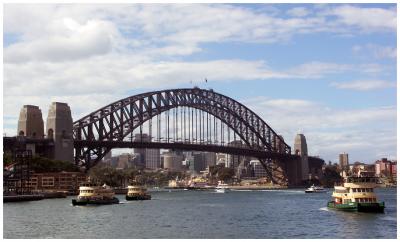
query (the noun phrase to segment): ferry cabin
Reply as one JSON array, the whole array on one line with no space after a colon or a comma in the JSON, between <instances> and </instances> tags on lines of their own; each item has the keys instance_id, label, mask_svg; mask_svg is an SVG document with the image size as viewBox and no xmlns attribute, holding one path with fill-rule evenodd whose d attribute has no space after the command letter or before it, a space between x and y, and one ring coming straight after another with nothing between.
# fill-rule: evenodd
<instances>
[{"instance_id":1,"label":"ferry cabin","mask_svg":"<svg viewBox=\"0 0 400 242\"><path fill-rule=\"evenodd\" d=\"M348 177L343 185L344 186L335 186L335 189L332 195L334 198L335 203L340 204L346 204L354 202L359 203L377 203L377 198L374 192L374 187L376 187L376 178L372 177Z\"/></svg>"}]
</instances>

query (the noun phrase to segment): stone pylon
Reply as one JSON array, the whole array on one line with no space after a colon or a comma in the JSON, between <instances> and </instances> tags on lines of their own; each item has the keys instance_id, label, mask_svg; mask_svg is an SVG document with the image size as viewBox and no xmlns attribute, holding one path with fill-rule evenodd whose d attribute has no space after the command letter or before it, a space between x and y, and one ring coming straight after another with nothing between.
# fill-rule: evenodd
<instances>
[{"instance_id":1,"label":"stone pylon","mask_svg":"<svg viewBox=\"0 0 400 242\"><path fill-rule=\"evenodd\" d=\"M72 162L74 161L73 131L72 127L73 125L70 107L69 107L67 103L53 102L50 106L47 119L47 123L46 127L47 133L47 138L54 139L54 148L53 159L60 160Z\"/></svg>"},{"instance_id":2,"label":"stone pylon","mask_svg":"<svg viewBox=\"0 0 400 242\"><path fill-rule=\"evenodd\" d=\"M37 138L42 139L44 136L44 124L43 122L42 113L38 106L30 105L24 105L21 109L18 122L18 129L17 134L21 136L24 136L32 138Z\"/></svg>"},{"instance_id":3,"label":"stone pylon","mask_svg":"<svg viewBox=\"0 0 400 242\"><path fill-rule=\"evenodd\" d=\"M301 176L302 180L308 180L309 178L309 172L308 155L306 139L304 135L302 134L297 134L295 138L294 147L294 152L295 154L300 156L301 158Z\"/></svg>"}]
</instances>

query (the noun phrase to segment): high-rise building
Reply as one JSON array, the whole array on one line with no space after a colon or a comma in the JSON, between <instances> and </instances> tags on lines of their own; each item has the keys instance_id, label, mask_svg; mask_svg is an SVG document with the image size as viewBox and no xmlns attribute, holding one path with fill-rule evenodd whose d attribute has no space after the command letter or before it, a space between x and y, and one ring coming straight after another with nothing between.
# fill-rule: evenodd
<instances>
[{"instance_id":1,"label":"high-rise building","mask_svg":"<svg viewBox=\"0 0 400 242\"><path fill-rule=\"evenodd\" d=\"M118 163L117 168L121 169L125 169L130 167L131 166L130 162L132 158L132 155L128 153L124 153L120 155L119 155L118 159Z\"/></svg>"},{"instance_id":2,"label":"high-rise building","mask_svg":"<svg viewBox=\"0 0 400 242\"><path fill-rule=\"evenodd\" d=\"M251 166L254 177L259 178L263 177L267 177L267 173L263 166L262 166L260 161L258 160L251 160L250 162L250 166Z\"/></svg>"},{"instance_id":3,"label":"high-rise building","mask_svg":"<svg viewBox=\"0 0 400 242\"><path fill-rule=\"evenodd\" d=\"M43 138L44 136L44 125L42 115L42 113L38 106L28 105L24 105L21 109L18 122L18 135L23 136L34 138Z\"/></svg>"},{"instance_id":4,"label":"high-rise building","mask_svg":"<svg viewBox=\"0 0 400 242\"><path fill-rule=\"evenodd\" d=\"M295 138L294 147L294 152L295 154L300 156L301 158L301 176L302 180L307 180L309 177L309 173L308 156L307 145L305 136L302 134L297 134Z\"/></svg>"},{"instance_id":5,"label":"high-rise building","mask_svg":"<svg viewBox=\"0 0 400 242\"><path fill-rule=\"evenodd\" d=\"M341 170L346 170L344 169L348 168L349 164L349 160L348 155L347 153L341 153L343 154L339 154L339 166Z\"/></svg>"},{"instance_id":6,"label":"high-rise building","mask_svg":"<svg viewBox=\"0 0 400 242\"><path fill-rule=\"evenodd\" d=\"M226 160L225 167L232 168L237 168L240 163L242 158L243 158L242 156L227 154L226 157L225 162ZM228 146L238 147L242 147L243 146L242 141L238 140L234 140L229 143Z\"/></svg>"},{"instance_id":7,"label":"high-rise building","mask_svg":"<svg viewBox=\"0 0 400 242\"><path fill-rule=\"evenodd\" d=\"M181 171L182 167L182 162L184 159L184 157L182 153L180 152L169 151L162 154L163 162L163 168L168 170L171 171Z\"/></svg>"},{"instance_id":8,"label":"high-rise building","mask_svg":"<svg viewBox=\"0 0 400 242\"><path fill-rule=\"evenodd\" d=\"M193 152L192 157L193 155L193 162L190 162L189 166L189 170L196 173L200 173L200 171L204 171L205 170L207 166L206 167L206 163L207 165L204 152Z\"/></svg>"},{"instance_id":9,"label":"high-rise building","mask_svg":"<svg viewBox=\"0 0 400 242\"><path fill-rule=\"evenodd\" d=\"M161 167L160 156L160 150L158 149L151 149L135 148L133 153L137 153L141 155L141 163L145 168L150 169L157 169ZM134 141L137 142L151 142L151 137L147 134L143 133L142 136L139 134L135 134Z\"/></svg>"}]
</instances>

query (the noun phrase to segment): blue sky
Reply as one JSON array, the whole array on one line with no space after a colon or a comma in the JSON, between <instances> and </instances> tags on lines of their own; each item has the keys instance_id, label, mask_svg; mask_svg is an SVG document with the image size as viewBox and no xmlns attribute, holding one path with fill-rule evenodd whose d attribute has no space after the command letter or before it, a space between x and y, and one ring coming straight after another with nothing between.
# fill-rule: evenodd
<instances>
[{"instance_id":1,"label":"blue sky","mask_svg":"<svg viewBox=\"0 0 400 242\"><path fill-rule=\"evenodd\" d=\"M301 132L307 137L310 155L318 155L327 160L337 161L339 152L348 152L351 161L372 162L382 157L397 159L396 144L396 102L397 16L395 4L214 4L86 5L41 5L5 4L4 9L4 133L15 136L19 111L23 104L39 105L46 119L49 104L53 101L69 102L75 120L116 100L145 91L168 88L191 87L190 81L201 87L209 88L238 100L255 111L292 146L296 133Z\"/></svg>"}]
</instances>

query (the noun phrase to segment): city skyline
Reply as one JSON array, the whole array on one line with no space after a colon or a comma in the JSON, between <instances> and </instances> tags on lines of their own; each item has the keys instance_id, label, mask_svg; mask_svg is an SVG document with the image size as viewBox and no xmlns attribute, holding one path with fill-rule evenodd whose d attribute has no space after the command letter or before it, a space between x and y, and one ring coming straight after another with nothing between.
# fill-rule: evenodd
<instances>
[{"instance_id":1,"label":"city skyline","mask_svg":"<svg viewBox=\"0 0 400 242\"><path fill-rule=\"evenodd\" d=\"M397 159L396 142L396 4L234 4L144 5L139 4L121 5L21 5L5 4L4 9L4 97L3 130L8 135L16 135L18 115L21 107L26 104L39 105L45 117L52 101L68 102L74 120L121 98L151 90L199 86L203 88L212 88L217 92L234 98L261 116L293 148L294 139L297 133L303 133L307 140L310 155L318 155L326 161L338 162L339 153L345 152L349 154L350 162L359 161L371 163L380 158Z\"/></svg>"}]
</instances>

